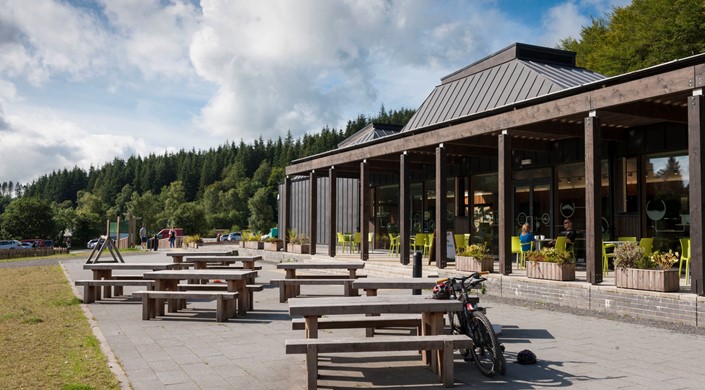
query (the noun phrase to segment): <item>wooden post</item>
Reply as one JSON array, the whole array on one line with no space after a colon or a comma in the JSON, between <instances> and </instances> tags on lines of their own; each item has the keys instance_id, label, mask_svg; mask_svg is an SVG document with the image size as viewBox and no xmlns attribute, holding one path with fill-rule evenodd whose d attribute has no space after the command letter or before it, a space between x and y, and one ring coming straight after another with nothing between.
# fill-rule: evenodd
<instances>
[{"instance_id":1,"label":"wooden post","mask_svg":"<svg viewBox=\"0 0 705 390\"><path fill-rule=\"evenodd\" d=\"M585 118L584 128L585 132L585 207L586 229L586 259L587 281L592 284L600 284L603 280L602 254L601 241L602 216L601 193L601 155L600 151L601 135L600 121L592 111L589 117Z\"/></svg>"},{"instance_id":2,"label":"wooden post","mask_svg":"<svg viewBox=\"0 0 705 390\"><path fill-rule=\"evenodd\" d=\"M312 255L316 255L318 212L317 176L316 176L315 170L310 172L309 177L309 228L310 240L309 253Z\"/></svg>"},{"instance_id":3,"label":"wooden post","mask_svg":"<svg viewBox=\"0 0 705 390\"><path fill-rule=\"evenodd\" d=\"M283 249L286 253L287 250L288 238L288 232L290 228L290 216L289 216L291 204L290 198L291 194L291 180L289 176L286 176L284 185L283 216L283 224L282 228L283 232Z\"/></svg>"},{"instance_id":4,"label":"wooden post","mask_svg":"<svg viewBox=\"0 0 705 390\"><path fill-rule=\"evenodd\" d=\"M410 187L409 178L410 174L409 167L409 157L405 152L400 155L399 192L399 209L400 214L399 218L400 256L400 262L405 265L409 264L410 250L409 245L410 241L410 206L411 202L410 195Z\"/></svg>"},{"instance_id":5,"label":"wooden post","mask_svg":"<svg viewBox=\"0 0 705 390\"><path fill-rule=\"evenodd\" d=\"M511 137L505 129L498 137L498 194L499 234L499 269L502 274L507 275L512 273L511 245L512 227L512 213L511 209L512 199L511 166Z\"/></svg>"},{"instance_id":6,"label":"wooden post","mask_svg":"<svg viewBox=\"0 0 705 390\"><path fill-rule=\"evenodd\" d=\"M329 229L329 240L328 253L330 257L335 257L337 244L337 206L336 202L337 192L337 182L336 173L333 166L331 166L328 173L329 181L328 201Z\"/></svg>"},{"instance_id":7,"label":"wooden post","mask_svg":"<svg viewBox=\"0 0 705 390\"><path fill-rule=\"evenodd\" d=\"M703 174L705 170L705 162L702 157L702 153L705 148L705 138L702 134L705 121L705 101L701 89L698 95L688 97L688 144L689 166L689 186L690 232L691 286L691 292L701 296L705 295L705 266L703 258L703 236L702 227L705 222L705 210L703 206L705 202L705 196Z\"/></svg>"},{"instance_id":8,"label":"wooden post","mask_svg":"<svg viewBox=\"0 0 705 390\"><path fill-rule=\"evenodd\" d=\"M369 259L369 243L368 239L369 225L369 212L370 198L368 185L369 179L369 165L366 160L363 160L360 165L360 254L361 260L365 261Z\"/></svg>"},{"instance_id":9,"label":"wooden post","mask_svg":"<svg viewBox=\"0 0 705 390\"><path fill-rule=\"evenodd\" d=\"M436 265L439 268L445 268L447 261L446 230L447 232L447 183L446 179L448 170L447 163L447 155L446 150L441 143L436 149L435 192L436 192L435 207L436 211L435 220L435 230L434 237L435 241Z\"/></svg>"}]
</instances>

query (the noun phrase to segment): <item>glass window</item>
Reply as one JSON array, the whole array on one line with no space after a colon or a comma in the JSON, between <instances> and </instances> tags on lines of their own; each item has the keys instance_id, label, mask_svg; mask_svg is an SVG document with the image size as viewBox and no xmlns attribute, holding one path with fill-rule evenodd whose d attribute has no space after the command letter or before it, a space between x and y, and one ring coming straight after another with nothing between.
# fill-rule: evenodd
<instances>
[{"instance_id":1,"label":"glass window","mask_svg":"<svg viewBox=\"0 0 705 390\"><path fill-rule=\"evenodd\" d=\"M672 155L668 156L647 157L645 161L646 209L648 236L654 236L654 250L666 251L670 249L675 251L679 250L679 237L689 236L689 176L688 155Z\"/></svg>"},{"instance_id":2,"label":"glass window","mask_svg":"<svg viewBox=\"0 0 705 390\"><path fill-rule=\"evenodd\" d=\"M473 243L486 243L490 245L492 253L497 253L498 247L498 222L496 217L498 210L498 174L483 175L473 176L471 180L473 199L472 227Z\"/></svg>"}]
</instances>

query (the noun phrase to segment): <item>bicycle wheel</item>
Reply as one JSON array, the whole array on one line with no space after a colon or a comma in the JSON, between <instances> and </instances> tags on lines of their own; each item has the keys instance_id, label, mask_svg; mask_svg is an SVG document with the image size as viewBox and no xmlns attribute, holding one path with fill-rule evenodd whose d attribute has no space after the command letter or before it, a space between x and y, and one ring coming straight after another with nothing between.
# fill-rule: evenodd
<instances>
[{"instance_id":1,"label":"bicycle wheel","mask_svg":"<svg viewBox=\"0 0 705 390\"><path fill-rule=\"evenodd\" d=\"M470 337L468 333L466 324L464 316L462 312L449 312L448 314L451 334L456 335L461 334L466 335ZM470 350L466 349L460 349L459 351L464 358L467 358L470 354Z\"/></svg>"},{"instance_id":2,"label":"bicycle wheel","mask_svg":"<svg viewBox=\"0 0 705 390\"><path fill-rule=\"evenodd\" d=\"M471 336L475 345L471 350L473 357L473 361L482 374L488 377L493 377L497 372L502 373L506 372L506 363L498 340L493 331L491 323L482 312L476 311L471 314L470 322Z\"/></svg>"}]
</instances>

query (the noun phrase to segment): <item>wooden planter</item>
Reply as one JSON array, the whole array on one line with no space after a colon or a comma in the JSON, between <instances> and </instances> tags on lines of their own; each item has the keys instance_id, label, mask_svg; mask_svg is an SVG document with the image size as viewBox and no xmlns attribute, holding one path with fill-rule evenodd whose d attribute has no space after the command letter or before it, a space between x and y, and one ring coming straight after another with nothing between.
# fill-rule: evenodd
<instances>
[{"instance_id":1,"label":"wooden planter","mask_svg":"<svg viewBox=\"0 0 705 390\"><path fill-rule=\"evenodd\" d=\"M559 264L551 262L539 262L526 260L527 274L528 278L544 279L562 281L570 281L575 280L576 263L569 263Z\"/></svg>"},{"instance_id":2,"label":"wooden planter","mask_svg":"<svg viewBox=\"0 0 705 390\"><path fill-rule=\"evenodd\" d=\"M464 256L456 256L455 262L456 264L456 268L458 271L481 272L494 272L494 258L489 258L484 260L480 260L474 257Z\"/></svg>"},{"instance_id":3,"label":"wooden planter","mask_svg":"<svg viewBox=\"0 0 705 390\"><path fill-rule=\"evenodd\" d=\"M308 244L287 244L287 252L302 254L306 254L310 253L310 245Z\"/></svg>"},{"instance_id":4,"label":"wooden planter","mask_svg":"<svg viewBox=\"0 0 705 390\"><path fill-rule=\"evenodd\" d=\"M679 291L679 283L680 279L677 269L662 270L640 269L617 267L615 271L615 281L616 287L642 290L666 292L675 292Z\"/></svg>"},{"instance_id":5,"label":"wooden planter","mask_svg":"<svg viewBox=\"0 0 705 390\"><path fill-rule=\"evenodd\" d=\"M264 245L264 242L256 241L244 241L245 245L244 247L248 249L263 249Z\"/></svg>"},{"instance_id":6,"label":"wooden planter","mask_svg":"<svg viewBox=\"0 0 705 390\"><path fill-rule=\"evenodd\" d=\"M283 242L281 241L274 241L270 242L264 242L264 248L262 248L266 251L278 251L282 249L283 247Z\"/></svg>"}]
</instances>

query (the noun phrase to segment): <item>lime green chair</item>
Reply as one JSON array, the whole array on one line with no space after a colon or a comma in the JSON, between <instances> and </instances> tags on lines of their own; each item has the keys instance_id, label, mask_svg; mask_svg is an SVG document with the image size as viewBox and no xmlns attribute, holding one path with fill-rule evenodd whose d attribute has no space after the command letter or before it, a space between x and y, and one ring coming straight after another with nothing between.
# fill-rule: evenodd
<instances>
[{"instance_id":1,"label":"lime green chair","mask_svg":"<svg viewBox=\"0 0 705 390\"><path fill-rule=\"evenodd\" d=\"M690 238L680 238L681 248L681 255L679 265L679 279L681 274L683 266L685 262L685 283L689 285L689 275L690 249Z\"/></svg>"},{"instance_id":2,"label":"lime green chair","mask_svg":"<svg viewBox=\"0 0 705 390\"><path fill-rule=\"evenodd\" d=\"M429 256L430 259L430 251L432 243L434 238L434 235L435 234L431 233L426 235L426 239L424 245L423 252L423 256Z\"/></svg>"},{"instance_id":3,"label":"lime green chair","mask_svg":"<svg viewBox=\"0 0 705 390\"><path fill-rule=\"evenodd\" d=\"M341 232L337 232L337 237L338 243L336 245L341 247L341 253L344 253L346 245L348 247L349 247L350 252L352 253L352 242L350 238L350 235L346 235Z\"/></svg>"},{"instance_id":4,"label":"lime green chair","mask_svg":"<svg viewBox=\"0 0 705 390\"><path fill-rule=\"evenodd\" d=\"M454 234L454 241L456 249L456 254L462 253L465 249L466 246L464 234Z\"/></svg>"},{"instance_id":5,"label":"lime green chair","mask_svg":"<svg viewBox=\"0 0 705 390\"><path fill-rule=\"evenodd\" d=\"M620 241L626 241L635 242L637 241L636 237L629 236L625 236L623 237L618 237L617 240Z\"/></svg>"},{"instance_id":6,"label":"lime green chair","mask_svg":"<svg viewBox=\"0 0 705 390\"><path fill-rule=\"evenodd\" d=\"M652 255L654 237L649 237L651 238L642 238L639 245L644 249L644 256L648 257Z\"/></svg>"},{"instance_id":7,"label":"lime green chair","mask_svg":"<svg viewBox=\"0 0 705 390\"><path fill-rule=\"evenodd\" d=\"M389 254L394 254L399 253L400 247L400 235L391 233L389 235L390 246L389 250Z\"/></svg>"},{"instance_id":8,"label":"lime green chair","mask_svg":"<svg viewBox=\"0 0 705 390\"><path fill-rule=\"evenodd\" d=\"M603 242L602 247L602 251L603 271L604 275L607 275L609 270L609 258L614 256L613 253L607 252L607 248L610 247L614 247L614 245L612 244L604 244Z\"/></svg>"},{"instance_id":9,"label":"lime green chair","mask_svg":"<svg viewBox=\"0 0 705 390\"><path fill-rule=\"evenodd\" d=\"M360 252L361 246L361 233L357 232L353 234L352 243L352 251L355 251Z\"/></svg>"},{"instance_id":10,"label":"lime green chair","mask_svg":"<svg viewBox=\"0 0 705 390\"><path fill-rule=\"evenodd\" d=\"M426 234L424 233L417 233L411 241L410 244L410 248L412 252L412 255L417 249L417 248L423 251L425 245L426 239Z\"/></svg>"},{"instance_id":11,"label":"lime green chair","mask_svg":"<svg viewBox=\"0 0 705 390\"><path fill-rule=\"evenodd\" d=\"M558 236L556 239L555 244L555 248L558 249L565 251L569 253L570 253L572 258L575 258L574 249L573 250L574 245L571 245L568 249L567 237L563 236Z\"/></svg>"},{"instance_id":12,"label":"lime green chair","mask_svg":"<svg viewBox=\"0 0 705 390\"><path fill-rule=\"evenodd\" d=\"M512 236L511 239L511 253L516 256L516 265L519 270L522 266L522 260L523 254L521 246L520 237L518 236Z\"/></svg>"}]
</instances>

